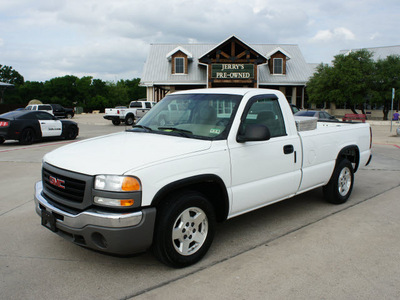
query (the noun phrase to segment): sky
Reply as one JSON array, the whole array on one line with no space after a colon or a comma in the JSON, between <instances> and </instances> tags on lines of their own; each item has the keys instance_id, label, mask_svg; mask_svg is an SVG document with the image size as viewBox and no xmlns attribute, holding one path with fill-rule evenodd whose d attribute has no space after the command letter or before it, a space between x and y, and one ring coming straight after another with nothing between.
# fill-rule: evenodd
<instances>
[{"instance_id":1,"label":"sky","mask_svg":"<svg viewBox=\"0 0 400 300\"><path fill-rule=\"evenodd\" d=\"M57 77L72 75L79 77L88 76L106 81L116 82L122 79L140 78L148 53L150 44L168 43L172 44L203 43L213 43L218 44L233 35L248 44L297 44L308 63L330 63L341 50L400 45L400 0L363 1L345 0L328 1L322 0L245 0L65 0L0 0L0 65L10 66L24 77L25 81L44 81Z\"/></svg>"}]
</instances>

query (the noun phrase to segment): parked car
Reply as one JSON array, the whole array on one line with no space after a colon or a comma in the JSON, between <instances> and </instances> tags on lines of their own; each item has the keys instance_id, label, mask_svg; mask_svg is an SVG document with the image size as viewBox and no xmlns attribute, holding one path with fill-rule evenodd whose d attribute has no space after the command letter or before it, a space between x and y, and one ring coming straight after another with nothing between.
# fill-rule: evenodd
<instances>
[{"instance_id":1,"label":"parked car","mask_svg":"<svg viewBox=\"0 0 400 300\"><path fill-rule=\"evenodd\" d=\"M30 144L37 140L40 140L44 138L59 137L71 140L75 139L79 133L79 129L77 123L69 120L61 120L45 111L38 110L34 111L24 110L14 111L6 113L0 115L0 144L4 143L5 140L19 140L20 144Z\"/></svg>"},{"instance_id":2,"label":"parked car","mask_svg":"<svg viewBox=\"0 0 400 300\"><path fill-rule=\"evenodd\" d=\"M324 111L306 110L308 111L299 111L293 115L295 115L295 116L314 117L315 117L319 120L328 121L339 121L338 119L328 113Z\"/></svg>"},{"instance_id":3,"label":"parked car","mask_svg":"<svg viewBox=\"0 0 400 300\"><path fill-rule=\"evenodd\" d=\"M53 110L54 115L59 118L66 118L70 119L74 117L74 109L70 108L65 108L59 104L50 104Z\"/></svg>"},{"instance_id":4,"label":"parked car","mask_svg":"<svg viewBox=\"0 0 400 300\"><path fill-rule=\"evenodd\" d=\"M48 104L32 104L25 107L25 110L30 110L39 111L37 110L45 111L53 115L54 115L52 106Z\"/></svg>"}]
</instances>

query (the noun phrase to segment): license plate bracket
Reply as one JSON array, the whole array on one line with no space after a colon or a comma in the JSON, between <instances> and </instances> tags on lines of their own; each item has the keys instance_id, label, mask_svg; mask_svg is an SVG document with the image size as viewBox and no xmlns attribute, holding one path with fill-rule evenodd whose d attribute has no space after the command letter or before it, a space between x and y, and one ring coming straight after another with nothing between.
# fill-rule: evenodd
<instances>
[{"instance_id":1,"label":"license plate bracket","mask_svg":"<svg viewBox=\"0 0 400 300\"><path fill-rule=\"evenodd\" d=\"M57 230L56 225L56 219L52 212L42 209L41 212L41 225L42 225L47 228L54 232L58 231Z\"/></svg>"}]
</instances>

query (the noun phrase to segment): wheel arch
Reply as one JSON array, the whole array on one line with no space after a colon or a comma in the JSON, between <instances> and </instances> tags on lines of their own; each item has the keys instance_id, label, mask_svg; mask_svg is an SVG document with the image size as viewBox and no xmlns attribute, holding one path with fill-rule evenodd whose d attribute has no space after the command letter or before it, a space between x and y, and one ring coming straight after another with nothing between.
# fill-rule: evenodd
<instances>
[{"instance_id":1,"label":"wheel arch","mask_svg":"<svg viewBox=\"0 0 400 300\"><path fill-rule=\"evenodd\" d=\"M131 112L130 112L126 114L124 118L125 119L126 119L131 116L133 119L134 121L136 119L135 114Z\"/></svg>"},{"instance_id":2,"label":"wheel arch","mask_svg":"<svg viewBox=\"0 0 400 300\"><path fill-rule=\"evenodd\" d=\"M351 163L355 165L354 169L354 173L358 170L360 159L360 151L357 145L349 145L340 150L340 151L337 157L335 167L341 160L345 158L349 160Z\"/></svg>"},{"instance_id":3,"label":"wheel arch","mask_svg":"<svg viewBox=\"0 0 400 300\"><path fill-rule=\"evenodd\" d=\"M34 133L35 137L35 139L41 139L42 137L42 132L40 126L30 125L23 127L22 130L20 130L21 135L23 131L27 129L32 129Z\"/></svg>"},{"instance_id":4,"label":"wheel arch","mask_svg":"<svg viewBox=\"0 0 400 300\"><path fill-rule=\"evenodd\" d=\"M77 136L79 135L79 128L77 124L69 123L63 123L62 128L62 137L66 138L64 139L69 139L69 134L71 129L76 131ZM72 139L75 139L76 137L75 138Z\"/></svg>"},{"instance_id":5,"label":"wheel arch","mask_svg":"<svg viewBox=\"0 0 400 300\"><path fill-rule=\"evenodd\" d=\"M178 193L185 190L196 191L200 192L208 199L209 199L215 210L217 221L221 222L227 219L229 208L229 199L226 187L222 179L214 174L205 174L203 175L199 175L183 179L170 183L158 191L153 199L151 206L157 207L158 205L162 204L165 199L172 194Z\"/></svg>"}]
</instances>

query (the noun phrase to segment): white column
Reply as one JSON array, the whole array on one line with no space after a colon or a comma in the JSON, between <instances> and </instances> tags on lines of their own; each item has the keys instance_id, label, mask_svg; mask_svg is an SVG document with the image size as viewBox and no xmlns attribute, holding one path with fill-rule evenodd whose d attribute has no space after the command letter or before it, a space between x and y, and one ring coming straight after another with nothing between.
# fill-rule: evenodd
<instances>
[{"instance_id":1,"label":"white column","mask_svg":"<svg viewBox=\"0 0 400 300\"><path fill-rule=\"evenodd\" d=\"M295 104L296 105L297 88L298 87L292 87L292 95L291 104Z\"/></svg>"}]
</instances>

